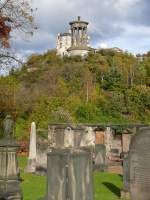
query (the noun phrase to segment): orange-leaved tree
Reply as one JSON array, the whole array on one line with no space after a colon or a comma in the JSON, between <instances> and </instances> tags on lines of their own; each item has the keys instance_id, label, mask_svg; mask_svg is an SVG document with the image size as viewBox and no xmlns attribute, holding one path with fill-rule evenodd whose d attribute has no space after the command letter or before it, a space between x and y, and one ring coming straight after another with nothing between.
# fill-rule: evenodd
<instances>
[{"instance_id":1,"label":"orange-leaved tree","mask_svg":"<svg viewBox=\"0 0 150 200\"><path fill-rule=\"evenodd\" d=\"M0 69L5 68L7 67L12 68L14 64L20 62L22 63L14 54L10 47L10 39L14 37L13 36L17 35L17 37L20 36L25 35L25 36L29 35L33 35L33 33L36 28L34 22L33 11L34 11L31 4L31 0L0 0Z\"/></svg>"}]
</instances>

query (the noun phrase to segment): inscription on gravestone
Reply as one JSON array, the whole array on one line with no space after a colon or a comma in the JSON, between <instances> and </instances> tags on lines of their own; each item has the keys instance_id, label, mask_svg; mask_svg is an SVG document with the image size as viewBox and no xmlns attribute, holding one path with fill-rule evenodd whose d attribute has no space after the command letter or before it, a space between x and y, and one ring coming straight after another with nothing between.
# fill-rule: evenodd
<instances>
[{"instance_id":1,"label":"inscription on gravestone","mask_svg":"<svg viewBox=\"0 0 150 200\"><path fill-rule=\"evenodd\" d=\"M150 200L150 128L142 128L137 131L137 134L134 135L131 142L129 156L130 176L130 187L131 199L134 200Z\"/></svg>"}]
</instances>

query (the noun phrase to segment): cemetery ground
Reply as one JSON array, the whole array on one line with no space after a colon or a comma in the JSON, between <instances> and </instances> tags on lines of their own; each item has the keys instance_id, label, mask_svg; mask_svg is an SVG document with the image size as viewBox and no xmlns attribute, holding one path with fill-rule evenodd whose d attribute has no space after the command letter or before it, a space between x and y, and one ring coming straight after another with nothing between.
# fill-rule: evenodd
<instances>
[{"instance_id":1,"label":"cemetery ground","mask_svg":"<svg viewBox=\"0 0 150 200\"><path fill-rule=\"evenodd\" d=\"M95 196L95 200L119 200L120 198L120 190L122 187L122 176L120 175L108 173L105 173L95 172L94 175ZM19 159L19 165L21 173L21 178L23 179L22 184L22 188L23 192L24 200L36 200L42 198L46 193L46 177L33 175L28 173L25 173L24 170L26 165L27 159L27 157L23 156L19 156L18 161Z\"/></svg>"}]
</instances>

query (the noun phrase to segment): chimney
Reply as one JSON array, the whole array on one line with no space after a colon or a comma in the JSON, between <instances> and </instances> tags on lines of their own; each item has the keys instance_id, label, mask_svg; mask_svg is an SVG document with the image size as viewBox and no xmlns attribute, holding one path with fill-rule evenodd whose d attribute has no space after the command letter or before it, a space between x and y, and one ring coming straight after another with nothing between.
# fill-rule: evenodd
<instances>
[{"instance_id":1,"label":"chimney","mask_svg":"<svg viewBox=\"0 0 150 200\"><path fill-rule=\"evenodd\" d=\"M78 21L82 20L81 19L80 15L79 17L78 15Z\"/></svg>"}]
</instances>

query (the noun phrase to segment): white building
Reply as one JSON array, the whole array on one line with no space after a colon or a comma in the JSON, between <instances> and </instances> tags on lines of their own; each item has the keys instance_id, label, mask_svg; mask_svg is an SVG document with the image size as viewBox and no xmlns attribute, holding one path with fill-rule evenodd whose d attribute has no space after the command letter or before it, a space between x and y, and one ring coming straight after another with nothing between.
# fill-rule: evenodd
<instances>
[{"instance_id":1,"label":"white building","mask_svg":"<svg viewBox=\"0 0 150 200\"><path fill-rule=\"evenodd\" d=\"M61 57L66 56L79 56L83 57L87 56L89 52L91 49L89 46L89 41L90 39L87 33L87 30L88 22L82 21L81 20L79 16L78 19L69 23L70 25L70 33L58 34L57 39L57 55L60 55Z\"/></svg>"},{"instance_id":2,"label":"white building","mask_svg":"<svg viewBox=\"0 0 150 200\"><path fill-rule=\"evenodd\" d=\"M67 49L68 50L71 46L71 33L67 33L61 34L59 33L57 37L57 55L60 55L62 57L66 55L68 55Z\"/></svg>"}]
</instances>

